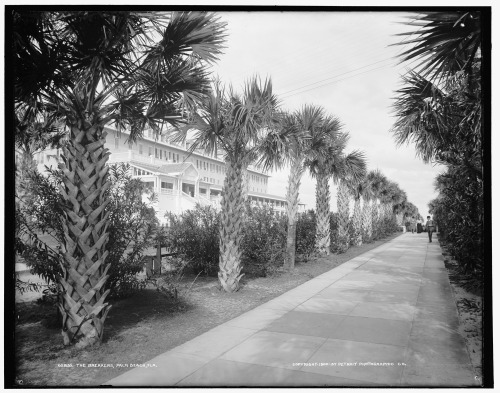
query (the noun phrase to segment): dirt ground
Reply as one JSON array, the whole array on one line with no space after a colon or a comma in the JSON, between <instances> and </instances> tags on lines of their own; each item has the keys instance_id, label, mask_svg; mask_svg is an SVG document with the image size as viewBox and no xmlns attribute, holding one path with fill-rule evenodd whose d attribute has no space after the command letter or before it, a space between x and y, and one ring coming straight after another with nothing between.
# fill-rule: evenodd
<instances>
[{"instance_id":1,"label":"dirt ground","mask_svg":"<svg viewBox=\"0 0 500 393\"><path fill-rule=\"evenodd\" d=\"M469 354L475 373L478 377L482 378L483 333L483 323L482 319L483 307L483 297L478 293L474 293L463 288L467 282L456 270L457 264L446 252L445 244L441 244L444 250L445 265L448 270L450 282L458 309L459 319L459 327L458 332L464 337Z\"/></svg>"},{"instance_id":2,"label":"dirt ground","mask_svg":"<svg viewBox=\"0 0 500 393\"><path fill-rule=\"evenodd\" d=\"M54 323L55 309L53 305L39 304L35 302L20 303L16 305L15 347L17 384L24 386L98 386L129 369L120 365L140 364L185 342L319 275L397 236L395 235L373 243L351 248L345 253L298 263L293 271L286 273L279 273L266 277L244 277L241 291L230 294L219 291L217 278L199 276L192 286L194 277L186 277L182 283L178 300L169 298L153 289L147 289L130 298L114 302L106 321L104 341L100 346L83 350L63 346L60 327Z\"/></svg>"}]
</instances>

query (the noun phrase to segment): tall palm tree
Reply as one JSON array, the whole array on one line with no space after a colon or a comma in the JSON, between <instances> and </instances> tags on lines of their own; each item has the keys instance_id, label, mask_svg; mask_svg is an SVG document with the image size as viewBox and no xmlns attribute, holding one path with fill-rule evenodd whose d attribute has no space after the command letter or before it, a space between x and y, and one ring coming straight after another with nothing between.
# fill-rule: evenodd
<instances>
[{"instance_id":1,"label":"tall palm tree","mask_svg":"<svg viewBox=\"0 0 500 393\"><path fill-rule=\"evenodd\" d=\"M345 252L349 247L351 242L349 229L350 223L349 207L350 195L352 195L352 191L366 174L366 162L364 153L358 151L354 151L346 155L342 153L338 158L332 167L332 173L334 181L338 186L337 197L338 231L338 243L337 247L341 252ZM356 238L354 240L356 243L360 240L357 237L361 235L360 199L360 193L356 191L356 196L354 216L354 224L357 228L353 228Z\"/></svg>"},{"instance_id":2,"label":"tall palm tree","mask_svg":"<svg viewBox=\"0 0 500 393\"><path fill-rule=\"evenodd\" d=\"M218 275L221 286L227 292L236 292L240 287L239 282L242 276L241 250L240 246L243 236L243 219L246 195L243 188L243 177L249 165L256 162L268 168L278 165L281 154L279 150L285 150L287 143L280 138L289 136L287 132L283 132L279 122L276 118L278 101L272 90L271 80L267 80L263 83L255 76L246 83L242 95L237 94L231 87L227 92L220 81L215 81L211 93L202 100L199 111L188 125L179 131L174 140L181 141L187 138L188 132L193 131L191 151L201 149L212 155L219 149L224 152L227 171L223 186L221 206L220 236L219 240L220 250L219 271ZM274 155L268 152L264 154L264 150L277 149Z\"/></svg>"},{"instance_id":3,"label":"tall palm tree","mask_svg":"<svg viewBox=\"0 0 500 393\"><path fill-rule=\"evenodd\" d=\"M208 90L207 65L217 59L223 45L225 25L213 14L189 12L171 13L112 11L45 12L17 10L13 13L13 43L16 107L36 113L39 107L62 120L69 131L67 145L63 150L61 169L64 174L64 185L60 190L66 203L64 207L66 215L63 225L66 240L63 246L63 275L58 282L62 293L58 306L63 316L62 333L65 345L75 343L80 348L100 342L103 336L104 322L111 306L105 300L110 291L105 288L110 265L106 264L108 235L106 206L108 202L103 196L110 184L107 178L109 153L105 147L104 125L115 123L118 130L129 127L131 131L130 138L133 142L147 126L158 132L164 122L179 124L185 114Z\"/></svg>"},{"instance_id":4,"label":"tall palm tree","mask_svg":"<svg viewBox=\"0 0 500 393\"><path fill-rule=\"evenodd\" d=\"M361 192L361 196L363 200L362 215L362 239L363 243L367 243L372 241L372 208L371 204L374 195L373 194L372 187L370 179L367 174L363 179L360 184Z\"/></svg>"},{"instance_id":5,"label":"tall palm tree","mask_svg":"<svg viewBox=\"0 0 500 393\"><path fill-rule=\"evenodd\" d=\"M370 171L367 175L368 180L369 179L373 197L371 208L372 212L372 230L374 241L382 237L382 216L379 204L382 192L388 180L378 169Z\"/></svg>"},{"instance_id":6,"label":"tall palm tree","mask_svg":"<svg viewBox=\"0 0 500 393\"><path fill-rule=\"evenodd\" d=\"M367 194L367 188L366 175L361 180L350 182L352 183L347 184L349 194L354 200L354 207L351 222L352 233L351 234L351 243L357 246L361 245L365 236L363 235L364 229L364 219L363 212L361 206L361 199L366 198ZM363 205L367 204L366 201ZM367 207L365 211L368 211Z\"/></svg>"},{"instance_id":7,"label":"tall palm tree","mask_svg":"<svg viewBox=\"0 0 500 393\"><path fill-rule=\"evenodd\" d=\"M285 255L284 268L288 270L292 269L295 264L296 238L297 215L298 211L299 195L301 180L305 170L304 162L308 159L314 159L320 150L319 149L331 131L321 126L324 118L324 112L322 108L311 105L306 105L287 117L283 121L283 127L291 130L291 138L288 152L290 164L290 171L288 181L286 197L287 201L287 215L288 221L286 250Z\"/></svg>"},{"instance_id":8,"label":"tall palm tree","mask_svg":"<svg viewBox=\"0 0 500 393\"><path fill-rule=\"evenodd\" d=\"M381 195L381 200L383 207L384 231L384 235L388 235L393 231L394 219L394 206L400 203L406 199L406 193L400 189L399 185L392 181L388 181L386 185L383 189Z\"/></svg>"},{"instance_id":9,"label":"tall palm tree","mask_svg":"<svg viewBox=\"0 0 500 393\"><path fill-rule=\"evenodd\" d=\"M341 126L339 119L332 116L325 116L320 127L315 129L315 135L312 136L312 145L317 153L306 158L305 164L309 169L310 173L316 180L316 233L315 248L318 253L326 255L330 254L330 199L329 180L332 174L331 170L335 160L337 159L344 148L348 135L340 132Z\"/></svg>"}]
</instances>

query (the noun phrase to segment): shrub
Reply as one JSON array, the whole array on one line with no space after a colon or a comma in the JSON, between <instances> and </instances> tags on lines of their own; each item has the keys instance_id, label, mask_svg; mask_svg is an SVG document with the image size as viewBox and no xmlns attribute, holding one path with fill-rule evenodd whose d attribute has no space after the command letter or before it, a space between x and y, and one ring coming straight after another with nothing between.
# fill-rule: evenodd
<instances>
[{"instance_id":1,"label":"shrub","mask_svg":"<svg viewBox=\"0 0 500 393\"><path fill-rule=\"evenodd\" d=\"M218 212L214 208L197 204L195 208L184 212L178 215L167 213L166 216L169 221L169 225L166 235L166 244L170 247L178 251L190 265L195 273L203 273L209 275L217 274L219 261L219 224L220 220Z\"/></svg>"},{"instance_id":2,"label":"shrub","mask_svg":"<svg viewBox=\"0 0 500 393\"><path fill-rule=\"evenodd\" d=\"M469 175L464 171L452 168L448 168L446 172L438 176L436 183L441 185L438 197L429 203L429 207L440 233L440 240L442 240L451 256L458 264L457 272L461 274L471 287L478 291L482 290L484 279L484 206L482 181Z\"/></svg>"},{"instance_id":3,"label":"shrub","mask_svg":"<svg viewBox=\"0 0 500 393\"><path fill-rule=\"evenodd\" d=\"M151 205L155 196L139 179L133 179L129 174L129 166L124 164L110 166L109 173L110 186L105 195L109 202L105 210L108 215L108 230L109 236L107 247L109 254L105 262L111 264L106 287L111 289L111 296L120 297L127 296L144 286L135 276L143 269L143 254L147 248L155 246L160 224ZM39 275L53 283L57 282L61 272L60 265L65 262L61 252L64 239L62 224L64 217L62 207L65 202L59 194L58 188L61 183L61 171L48 169L48 177L43 176L35 170L26 175L28 179L25 183L25 190L32 195L32 204L19 206L16 210L16 228L15 245L16 251L26 262L33 274ZM150 199L145 203L142 198L146 194Z\"/></svg>"},{"instance_id":4,"label":"shrub","mask_svg":"<svg viewBox=\"0 0 500 393\"><path fill-rule=\"evenodd\" d=\"M298 214L296 234L296 254L302 257L303 260L308 260L313 253L315 249L316 217L314 210L310 210L303 213Z\"/></svg>"},{"instance_id":5,"label":"shrub","mask_svg":"<svg viewBox=\"0 0 500 393\"><path fill-rule=\"evenodd\" d=\"M280 216L269 207L252 206L247 202L244 226L244 236L241 244L243 268L247 272L252 271L262 275L266 275L282 267L285 255L286 239L286 218Z\"/></svg>"}]
</instances>

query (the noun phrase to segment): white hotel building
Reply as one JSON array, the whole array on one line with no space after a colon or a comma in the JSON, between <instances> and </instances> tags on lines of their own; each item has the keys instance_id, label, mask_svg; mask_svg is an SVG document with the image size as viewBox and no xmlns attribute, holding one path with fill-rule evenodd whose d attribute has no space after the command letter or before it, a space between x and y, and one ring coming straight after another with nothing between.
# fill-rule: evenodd
<instances>
[{"instance_id":1,"label":"white hotel building","mask_svg":"<svg viewBox=\"0 0 500 393\"><path fill-rule=\"evenodd\" d=\"M217 157L207 155L200 151L196 151L190 154L188 150L190 145L189 141L181 145L169 142L165 135L156 140L152 130L146 131L143 137L133 144L127 143L128 132L124 131L118 133L115 129L106 127L106 147L111 152L108 164L123 163L129 163L133 176L151 185L158 197L157 202L154 207L160 220L165 223L164 216L166 212L178 213L193 208L198 203L202 205L209 205L219 208L221 196L226 170L225 164L221 156ZM273 210L281 214L285 214L286 208L286 201L285 197L268 194L268 183L270 176L250 166L244 176L244 188L248 197L252 203L272 206ZM56 167L60 151L49 150L34 155L39 170L44 172L44 165Z\"/></svg>"}]
</instances>

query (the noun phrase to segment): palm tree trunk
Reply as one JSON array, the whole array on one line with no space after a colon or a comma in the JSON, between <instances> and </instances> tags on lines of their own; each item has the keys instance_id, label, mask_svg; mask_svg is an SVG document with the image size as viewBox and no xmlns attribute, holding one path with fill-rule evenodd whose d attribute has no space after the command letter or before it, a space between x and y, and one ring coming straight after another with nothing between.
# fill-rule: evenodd
<instances>
[{"instance_id":1,"label":"palm tree trunk","mask_svg":"<svg viewBox=\"0 0 500 393\"><path fill-rule=\"evenodd\" d=\"M353 241L354 245L359 246L362 244L362 218L361 211L360 200L359 198L355 200L353 216L353 227L354 237Z\"/></svg>"},{"instance_id":2,"label":"palm tree trunk","mask_svg":"<svg viewBox=\"0 0 500 393\"><path fill-rule=\"evenodd\" d=\"M339 181L337 197L338 228L338 240L339 242L338 247L340 252L345 252L349 247L350 242L349 231L349 195L347 187L343 181Z\"/></svg>"},{"instance_id":3,"label":"palm tree trunk","mask_svg":"<svg viewBox=\"0 0 500 393\"><path fill-rule=\"evenodd\" d=\"M244 195L243 184L243 163L237 159L227 160L227 173L225 178L221 206L221 210L220 237L219 242L220 246L219 267L218 277L222 287L227 292L234 292L239 290L239 282L242 276L241 256L242 254L240 246L243 236Z\"/></svg>"},{"instance_id":4,"label":"palm tree trunk","mask_svg":"<svg viewBox=\"0 0 500 393\"><path fill-rule=\"evenodd\" d=\"M289 177L286 197L287 201L287 215L288 219L287 238L284 267L287 271L293 268L295 263L297 218L298 206L298 200L301 177L304 171L304 168L302 164L302 160L296 157L293 161L291 167Z\"/></svg>"},{"instance_id":5,"label":"palm tree trunk","mask_svg":"<svg viewBox=\"0 0 500 393\"><path fill-rule=\"evenodd\" d=\"M362 219L363 223L362 226L363 238L363 242L366 243L370 242L372 238L372 214L371 207L369 201L365 199L363 202L363 206L362 213L363 217Z\"/></svg>"},{"instance_id":6,"label":"palm tree trunk","mask_svg":"<svg viewBox=\"0 0 500 393\"><path fill-rule=\"evenodd\" d=\"M380 238L380 233L381 233L379 213L379 207L377 203L377 200L373 200L371 208L372 218L371 216L372 222L372 232L373 240L376 240Z\"/></svg>"},{"instance_id":7,"label":"palm tree trunk","mask_svg":"<svg viewBox=\"0 0 500 393\"><path fill-rule=\"evenodd\" d=\"M322 174L317 176L316 189L316 208L317 212L316 231L316 249L318 253L325 255L330 255L330 193L329 189L328 176Z\"/></svg>"},{"instance_id":8,"label":"palm tree trunk","mask_svg":"<svg viewBox=\"0 0 500 393\"><path fill-rule=\"evenodd\" d=\"M63 274L59 281L61 293L58 304L63 320L62 334L65 346L74 343L81 348L101 342L103 336L104 322L111 306L104 302L110 290L105 291L104 286L108 278L107 272L110 266L104 263L109 252L104 250L108 239L107 226L108 214L103 213L108 201L104 200L103 194L110 184L107 180L108 165L106 165L109 155L108 151L104 148L105 138L102 127L80 118L74 121L70 126L70 144L63 148L63 162L60 166L64 173L64 185L60 187L62 195L67 202L64 207L66 218L63 225L66 240L65 242L64 263L62 267Z\"/></svg>"},{"instance_id":9,"label":"palm tree trunk","mask_svg":"<svg viewBox=\"0 0 500 393\"><path fill-rule=\"evenodd\" d=\"M384 203L382 206L383 218L383 235L384 237L390 234L390 226L391 214L390 210L392 210L392 206L388 203Z\"/></svg>"}]
</instances>

